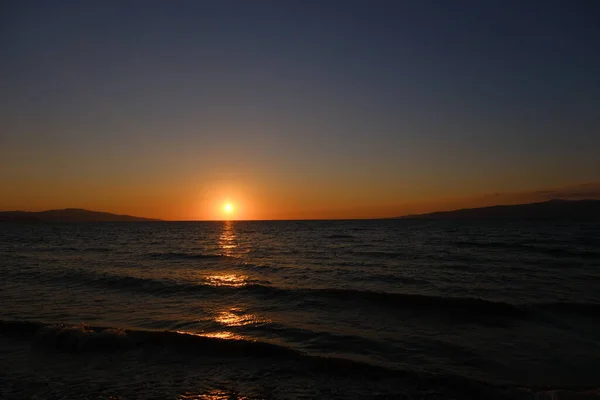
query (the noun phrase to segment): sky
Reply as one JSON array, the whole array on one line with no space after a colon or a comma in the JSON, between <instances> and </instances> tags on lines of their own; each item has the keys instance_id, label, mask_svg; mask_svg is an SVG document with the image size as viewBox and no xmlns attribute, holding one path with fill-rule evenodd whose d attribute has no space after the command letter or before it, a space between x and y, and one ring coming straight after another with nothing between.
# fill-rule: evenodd
<instances>
[{"instance_id":1,"label":"sky","mask_svg":"<svg viewBox=\"0 0 600 400\"><path fill-rule=\"evenodd\" d=\"M218 219L374 218L480 205L523 202L556 197L600 196L600 3L593 1L519 0L459 1L211 1L207 0L131 1L2 1L0 8L0 210L38 210L73 207L175 220ZM232 205L231 213L225 213L224 204Z\"/></svg>"}]
</instances>

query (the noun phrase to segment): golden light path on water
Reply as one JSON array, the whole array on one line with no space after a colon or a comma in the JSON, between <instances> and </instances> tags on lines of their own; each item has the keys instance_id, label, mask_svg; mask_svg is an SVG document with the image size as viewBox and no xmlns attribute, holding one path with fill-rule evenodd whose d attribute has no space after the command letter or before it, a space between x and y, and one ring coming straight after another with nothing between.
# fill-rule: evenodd
<instances>
[{"instance_id":1,"label":"golden light path on water","mask_svg":"<svg viewBox=\"0 0 600 400\"><path fill-rule=\"evenodd\" d=\"M214 320L225 328L230 327L238 327L255 324L267 323L271 321L264 318L261 318L254 314L248 314L242 308L234 307L218 313ZM225 329L225 330L205 332L195 332L177 331L178 333L190 335L221 339L238 340L252 340L239 334Z\"/></svg>"},{"instance_id":2,"label":"golden light path on water","mask_svg":"<svg viewBox=\"0 0 600 400\"><path fill-rule=\"evenodd\" d=\"M229 331L220 331L216 332L207 332L199 334L199 336L203 336L204 337L221 339L232 340L243 340L244 338L243 336Z\"/></svg>"},{"instance_id":3,"label":"golden light path on water","mask_svg":"<svg viewBox=\"0 0 600 400\"><path fill-rule=\"evenodd\" d=\"M190 392L186 392L178 396L178 400L226 400L234 398L238 400L244 400L248 398L244 396L234 395L225 391L217 389L215 389L203 394L195 394Z\"/></svg>"},{"instance_id":4,"label":"golden light path on water","mask_svg":"<svg viewBox=\"0 0 600 400\"><path fill-rule=\"evenodd\" d=\"M235 256L235 251L238 247L237 240L237 236L234 227L234 223L231 221L224 221L222 229L218 241L218 245L220 250L223 255L231 257L231 256Z\"/></svg>"},{"instance_id":5,"label":"golden light path on water","mask_svg":"<svg viewBox=\"0 0 600 400\"><path fill-rule=\"evenodd\" d=\"M219 286L240 287L248 285L248 276L239 274L229 273L231 274L217 274L205 276L204 278L207 284L213 286Z\"/></svg>"},{"instance_id":6,"label":"golden light path on water","mask_svg":"<svg viewBox=\"0 0 600 400\"><path fill-rule=\"evenodd\" d=\"M223 325L227 326L236 327L254 324L267 323L271 321L259 317L253 314L249 314L245 313L242 309L238 308L231 308L230 310L222 312L215 318L215 321Z\"/></svg>"},{"instance_id":7,"label":"golden light path on water","mask_svg":"<svg viewBox=\"0 0 600 400\"><path fill-rule=\"evenodd\" d=\"M180 331L179 333L213 338L234 340L249 339L239 334L226 329L228 327L238 327L271 322L267 319L258 317L257 315L248 313L241 307L235 306L218 312L213 320L225 328L224 330L199 332L188 332ZM245 286L250 283L250 279L248 275L230 272L226 273L213 273L201 277L206 283L205 284L216 287L230 287L237 288ZM223 221L222 230L218 240L218 246L222 254L228 256L235 256L234 252L237 247L237 236L234 229L234 223L231 221ZM197 397L200 398L211 398L209 397Z\"/></svg>"}]
</instances>

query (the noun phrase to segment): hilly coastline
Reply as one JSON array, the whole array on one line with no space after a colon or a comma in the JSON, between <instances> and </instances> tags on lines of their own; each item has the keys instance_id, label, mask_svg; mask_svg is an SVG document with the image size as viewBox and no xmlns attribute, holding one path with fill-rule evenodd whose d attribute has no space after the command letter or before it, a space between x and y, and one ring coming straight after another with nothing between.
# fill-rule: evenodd
<instances>
[{"instance_id":1,"label":"hilly coastline","mask_svg":"<svg viewBox=\"0 0 600 400\"><path fill-rule=\"evenodd\" d=\"M15 211L6 211L0 212L0 222L131 222L154 221L159 221L161 220L124 215L73 208L67 208L69 209L52 210L37 212Z\"/></svg>"},{"instance_id":2,"label":"hilly coastline","mask_svg":"<svg viewBox=\"0 0 600 400\"><path fill-rule=\"evenodd\" d=\"M591 199L589 200L562 200L558 199L541 202L513 205L501 205L477 208L472 208L403 216L397 218L406 219L519 219L540 219L547 220L558 219L600 221L600 200Z\"/></svg>"}]
</instances>

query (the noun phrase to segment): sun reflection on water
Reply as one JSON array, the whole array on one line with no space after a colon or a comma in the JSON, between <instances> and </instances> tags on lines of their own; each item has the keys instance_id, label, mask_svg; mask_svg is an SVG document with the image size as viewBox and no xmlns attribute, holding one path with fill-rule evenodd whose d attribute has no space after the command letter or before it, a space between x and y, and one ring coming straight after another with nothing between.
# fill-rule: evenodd
<instances>
[{"instance_id":1,"label":"sun reflection on water","mask_svg":"<svg viewBox=\"0 0 600 400\"><path fill-rule=\"evenodd\" d=\"M197 336L202 337L222 339L235 340L244 340L245 338L241 335L228 331L206 332L196 332L178 331L174 332L185 335Z\"/></svg>"},{"instance_id":2,"label":"sun reflection on water","mask_svg":"<svg viewBox=\"0 0 600 400\"><path fill-rule=\"evenodd\" d=\"M219 286L240 287L248 285L248 276L244 275L229 273L231 274L220 274L210 275L205 277L207 283L212 286Z\"/></svg>"},{"instance_id":3,"label":"sun reflection on water","mask_svg":"<svg viewBox=\"0 0 600 400\"><path fill-rule=\"evenodd\" d=\"M218 241L218 245L223 254L227 256L235 256L234 251L238 246L237 241L237 237L236 233L234 229L234 223L231 221L224 221L222 230Z\"/></svg>"},{"instance_id":4,"label":"sun reflection on water","mask_svg":"<svg viewBox=\"0 0 600 400\"><path fill-rule=\"evenodd\" d=\"M219 312L214 318L214 321L221 325L226 329L213 331L196 332L176 331L176 332L181 334L220 339L237 340L254 340L227 329L225 328L233 328L245 326L262 324L271 322L269 319L263 318L251 313L246 313L243 309L236 307L232 307L227 310Z\"/></svg>"},{"instance_id":5,"label":"sun reflection on water","mask_svg":"<svg viewBox=\"0 0 600 400\"><path fill-rule=\"evenodd\" d=\"M269 322L268 320L260 318L253 314L246 314L242 309L238 308L231 308L231 309L219 313L219 315L215 319L215 321L223 325L234 327L249 325L253 324L257 324Z\"/></svg>"},{"instance_id":6,"label":"sun reflection on water","mask_svg":"<svg viewBox=\"0 0 600 400\"><path fill-rule=\"evenodd\" d=\"M243 340L244 338L243 336L229 331L219 331L215 332L205 332L200 334L200 336L204 336L204 337L221 339L234 340Z\"/></svg>"},{"instance_id":7,"label":"sun reflection on water","mask_svg":"<svg viewBox=\"0 0 600 400\"><path fill-rule=\"evenodd\" d=\"M197 394L190 392L186 392L181 394L178 398L180 400L227 400L231 399L244 400L248 398L244 396L240 396L236 394L227 392L222 390L215 389L205 393Z\"/></svg>"}]
</instances>

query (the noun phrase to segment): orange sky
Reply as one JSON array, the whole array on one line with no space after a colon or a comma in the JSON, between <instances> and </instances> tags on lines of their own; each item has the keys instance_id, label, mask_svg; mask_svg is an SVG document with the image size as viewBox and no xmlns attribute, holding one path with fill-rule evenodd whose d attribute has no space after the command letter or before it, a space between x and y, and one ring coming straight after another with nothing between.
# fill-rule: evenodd
<instances>
[{"instance_id":1,"label":"orange sky","mask_svg":"<svg viewBox=\"0 0 600 400\"><path fill-rule=\"evenodd\" d=\"M564 18L567 7L537 7L532 20L520 19L521 5L499 2L493 7L475 7L464 12L452 7L430 7L423 2L386 2L378 7L367 7L359 2L230 2L190 1L183 6L166 1L144 7L117 7L106 2L41 2L35 6L17 1L2 9L0 117L0 210L39 210L65 208L80 208L173 220L357 218L378 218L472 206L523 202L596 193L600 177L600 91L597 22L574 6L575 19ZM224 215L222 206L229 200L235 207L231 215ZM510 35L496 27L511 29Z\"/></svg>"},{"instance_id":2,"label":"orange sky","mask_svg":"<svg viewBox=\"0 0 600 400\"><path fill-rule=\"evenodd\" d=\"M32 186L15 184L12 191L2 196L0 200L0 210L20 209L30 211L72 207L169 220L272 219L312 219L375 218L399 216L408 214L501 204L514 204L547 200L553 198L577 199L582 198L600 198L600 183L579 184L556 188L498 193L486 193L467 196L425 197L420 198L401 197L376 199L358 190L353 194L350 190L306 192L289 187L289 192L237 182L220 183L215 181L211 184L185 187L115 186L110 192L101 186L70 187L51 183ZM229 214L223 210L226 203L233 205L233 209Z\"/></svg>"}]
</instances>

